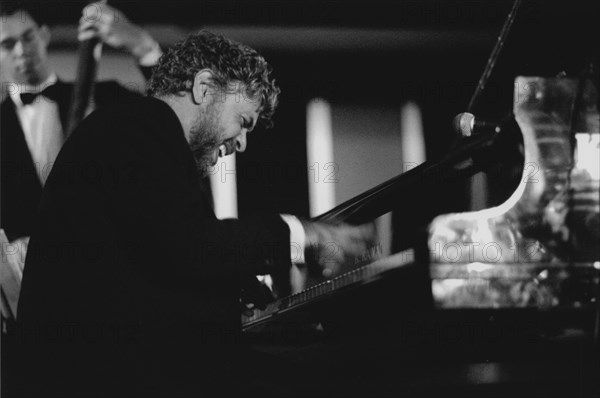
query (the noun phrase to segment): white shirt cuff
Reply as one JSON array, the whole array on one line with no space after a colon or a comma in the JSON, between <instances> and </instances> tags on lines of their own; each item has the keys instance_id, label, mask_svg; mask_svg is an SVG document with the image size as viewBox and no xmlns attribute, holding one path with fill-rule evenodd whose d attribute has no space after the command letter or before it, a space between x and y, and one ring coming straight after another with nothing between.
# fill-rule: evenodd
<instances>
[{"instance_id":1,"label":"white shirt cuff","mask_svg":"<svg viewBox=\"0 0 600 398\"><path fill-rule=\"evenodd\" d=\"M305 260L304 253L306 245L306 237L304 229L301 222L295 216L287 214L279 214L283 220L288 226L290 230L290 251L291 259L292 263L297 264L304 264Z\"/></svg>"},{"instance_id":2,"label":"white shirt cuff","mask_svg":"<svg viewBox=\"0 0 600 398\"><path fill-rule=\"evenodd\" d=\"M153 45L153 49L140 58L139 58L138 62L140 66L149 67L155 66L158 62L159 59L163 54L159 44L155 41Z\"/></svg>"}]
</instances>

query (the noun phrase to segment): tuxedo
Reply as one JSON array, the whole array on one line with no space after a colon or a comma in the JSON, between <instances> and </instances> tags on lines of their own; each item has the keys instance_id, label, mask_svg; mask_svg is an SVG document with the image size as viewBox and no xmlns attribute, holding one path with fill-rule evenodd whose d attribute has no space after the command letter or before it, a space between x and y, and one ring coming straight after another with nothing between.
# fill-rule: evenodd
<instances>
[{"instance_id":1,"label":"tuxedo","mask_svg":"<svg viewBox=\"0 0 600 398\"><path fill-rule=\"evenodd\" d=\"M275 214L237 220L217 220L203 191L194 158L176 113L165 102L152 98L139 98L118 106L101 108L84 120L64 145L49 176L42 196L37 223L29 245L18 312L18 331L23 343L24 385L32 395L57 396L181 396L209 394L234 394L240 374L238 366L245 351L240 342L240 280L248 276L273 272L290 267L289 227Z\"/></svg>"}]
</instances>

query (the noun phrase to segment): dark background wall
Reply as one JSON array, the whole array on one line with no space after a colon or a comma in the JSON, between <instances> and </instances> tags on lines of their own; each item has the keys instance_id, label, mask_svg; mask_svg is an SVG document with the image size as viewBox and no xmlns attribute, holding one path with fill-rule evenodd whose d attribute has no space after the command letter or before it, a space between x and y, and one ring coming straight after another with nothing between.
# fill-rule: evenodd
<instances>
[{"instance_id":1,"label":"dark background wall","mask_svg":"<svg viewBox=\"0 0 600 398\"><path fill-rule=\"evenodd\" d=\"M450 125L454 115L465 110L513 2L508 0L478 1L467 0L433 1L332 0L274 1L261 0L169 1L116 0L111 2L135 22L145 25L165 48L185 34L201 27L222 33L259 49L271 63L283 92L273 130L258 129L251 135L248 152L238 157L238 187L240 216L252 211L274 210L308 216L308 200L306 150L306 103L315 96L325 98L334 106L361 109L397 109L407 101L413 101L421 107L428 159L434 159L445 153L455 138ZM513 82L516 75L554 76L561 72L577 78L588 60L598 60L598 2L589 0L525 0L483 95L474 110L484 117L499 118L509 113L512 107ZM72 74L75 48L75 23L85 2L77 1L37 2L37 9L53 27L54 38L52 48L55 61L67 75ZM122 54L106 51L102 75L141 84L132 62L124 60ZM446 207L459 210L468 204L467 183L442 196ZM124 72L122 66L128 63L130 71ZM370 133L365 139L374 140Z\"/></svg>"}]
</instances>

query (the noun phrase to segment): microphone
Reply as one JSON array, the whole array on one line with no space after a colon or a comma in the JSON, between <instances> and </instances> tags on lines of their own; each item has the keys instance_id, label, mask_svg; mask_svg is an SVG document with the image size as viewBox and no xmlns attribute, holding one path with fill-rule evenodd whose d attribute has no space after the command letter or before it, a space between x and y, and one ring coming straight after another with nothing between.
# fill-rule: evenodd
<instances>
[{"instance_id":1,"label":"microphone","mask_svg":"<svg viewBox=\"0 0 600 398\"><path fill-rule=\"evenodd\" d=\"M453 129L463 137L467 137L488 132L492 132L499 133L501 129L501 123L497 122L479 119L469 112L463 112L456 115L453 121Z\"/></svg>"}]
</instances>

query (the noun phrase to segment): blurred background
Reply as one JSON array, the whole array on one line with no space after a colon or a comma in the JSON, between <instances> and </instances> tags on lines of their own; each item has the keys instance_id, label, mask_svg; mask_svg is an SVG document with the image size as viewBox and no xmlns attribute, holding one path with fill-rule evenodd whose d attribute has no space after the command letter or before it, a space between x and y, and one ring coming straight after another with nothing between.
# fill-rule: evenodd
<instances>
[{"instance_id":1,"label":"blurred background","mask_svg":"<svg viewBox=\"0 0 600 398\"><path fill-rule=\"evenodd\" d=\"M146 27L165 49L190 32L203 28L222 34L256 48L271 64L282 92L273 130L257 128L251 135L247 152L237 155L237 165L220 164L214 172L219 182L236 179L238 206L231 211L240 215L264 210L314 216L426 160L434 160L447 152L457 135L452 130L452 117L465 110L514 1L432 0L301 0L276 1L270 0L171 0L167 2L132 0L114 0L109 3L119 9L132 21ZM577 77L589 61L598 59L598 1L580 1L528 0L523 3L484 93L473 112L484 117L498 120L512 111L513 79L518 75L554 76L561 73ZM52 27L51 59L62 79L74 79L77 51L76 28L85 1L32 1ZM495 176L474 196L470 182L460 183L453 192L446 192L426 205L455 211L483 207L502 201L510 192L512 183L500 164ZM99 70L99 79L114 79L143 91L144 81L133 60L125 54L105 47Z\"/></svg>"}]
</instances>

